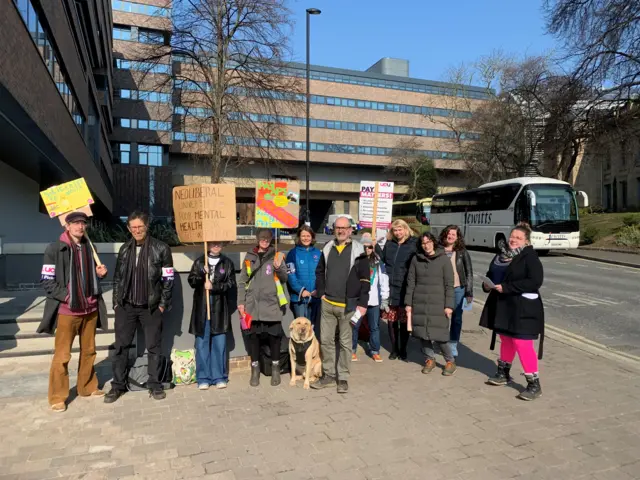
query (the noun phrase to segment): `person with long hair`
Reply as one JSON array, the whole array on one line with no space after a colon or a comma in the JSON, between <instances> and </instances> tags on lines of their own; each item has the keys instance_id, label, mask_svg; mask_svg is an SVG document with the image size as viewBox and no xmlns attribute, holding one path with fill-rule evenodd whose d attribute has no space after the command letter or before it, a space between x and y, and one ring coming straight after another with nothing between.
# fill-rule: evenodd
<instances>
[{"instance_id":1,"label":"person with long hair","mask_svg":"<svg viewBox=\"0 0 640 480\"><path fill-rule=\"evenodd\" d=\"M517 352L523 368L527 384L526 390L517 397L527 401L539 398L542 394L538 373L538 360L542 359L544 332L544 309L539 291L543 283L543 267L536 252L530 244L531 227L525 223L521 223L511 230L507 249L495 256L490 265L486 276L494 285L483 284L483 290L490 292L481 316L480 325L493 331L491 349L495 346L496 335L499 335L501 342L497 373L487 380L487 384L499 386L505 385L512 381L510 374L512 363ZM540 337L538 355L536 356L534 341Z\"/></svg>"},{"instance_id":2,"label":"person with long hair","mask_svg":"<svg viewBox=\"0 0 640 480\"><path fill-rule=\"evenodd\" d=\"M385 267L389 280L390 287L389 306L388 311L382 312L382 318L387 321L389 335L392 346L392 351L389 357L391 360L400 359L407 362L407 347L409 336L407 329L405 305L404 301L406 290L407 269L416 251L416 240L409 226L404 220L399 219L392 222L387 241L381 251L378 246L378 252Z\"/></svg>"},{"instance_id":3,"label":"person with long hair","mask_svg":"<svg viewBox=\"0 0 640 480\"><path fill-rule=\"evenodd\" d=\"M448 225L442 231L440 235L440 245L444 248L444 252L452 263L454 276L454 285L455 305L450 328L450 342L453 356L458 357L458 344L460 339L462 328L463 304L466 297L467 303L471 303L473 298L473 270L470 256L465 246L463 234L457 225Z\"/></svg>"},{"instance_id":4,"label":"person with long hair","mask_svg":"<svg viewBox=\"0 0 640 480\"><path fill-rule=\"evenodd\" d=\"M405 301L407 314L411 316L412 335L420 339L426 362L421 372L428 375L436 366L434 346L438 346L444 357L446 364L442 372L443 376L452 376L457 369L449 341L450 323L454 305L454 274L451 262L442 249L437 249L438 245L435 236L430 233L422 233L417 252L412 260L408 271Z\"/></svg>"},{"instance_id":5,"label":"person with long hair","mask_svg":"<svg viewBox=\"0 0 640 480\"><path fill-rule=\"evenodd\" d=\"M383 361L380 355L380 336L379 323L381 310L388 311L389 291L389 281L385 271L384 265L376 252L372 237L370 233L364 233L361 238L360 241L364 248L366 256L369 262L370 282L369 298L366 316L366 320L370 331L369 348L371 357L377 364ZM361 317L354 326L353 331L353 348L352 361L358 361L357 350L359 335L359 331L362 320Z\"/></svg>"},{"instance_id":6,"label":"person with long hair","mask_svg":"<svg viewBox=\"0 0 640 480\"><path fill-rule=\"evenodd\" d=\"M271 386L276 386L280 384L280 350L283 336L282 319L286 311L287 300L284 294L283 285L287 282L288 276L283 254L276 251L272 244L273 236L272 231L266 228L262 228L257 231L257 246L246 254L238 285L238 312L246 327L243 332L247 339L248 348L251 359L251 372L250 385L254 387L259 386L260 376L260 370L259 363L261 338L268 337L272 364ZM250 326L248 323L247 318L251 318Z\"/></svg>"},{"instance_id":7,"label":"person with long hair","mask_svg":"<svg viewBox=\"0 0 640 480\"><path fill-rule=\"evenodd\" d=\"M312 228L304 224L297 233L296 246L288 252L286 259L288 274L288 283L291 299L291 306L295 318L302 317L308 318L312 323L316 337L320 338L319 320L317 314L320 301L316 294L316 269L320 259L321 251L314 247L316 236Z\"/></svg>"}]
</instances>

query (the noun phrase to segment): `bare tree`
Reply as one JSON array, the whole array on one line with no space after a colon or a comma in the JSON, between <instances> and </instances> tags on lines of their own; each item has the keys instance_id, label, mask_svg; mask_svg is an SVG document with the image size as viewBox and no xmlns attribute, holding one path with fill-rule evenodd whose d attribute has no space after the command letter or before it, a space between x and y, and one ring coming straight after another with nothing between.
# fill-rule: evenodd
<instances>
[{"instance_id":1,"label":"bare tree","mask_svg":"<svg viewBox=\"0 0 640 480\"><path fill-rule=\"evenodd\" d=\"M139 49L137 59L152 67L161 64L171 64L172 76L155 83L154 89L165 90L170 82L173 89L173 100L180 115L183 140L190 142L188 149L209 165L212 183L220 182L231 165L235 167L249 161L269 163L286 156L283 140L289 136L283 118L301 112L300 80L287 66L290 13L283 0L172 0L171 39L169 46L144 46Z\"/></svg>"},{"instance_id":2,"label":"bare tree","mask_svg":"<svg viewBox=\"0 0 640 480\"><path fill-rule=\"evenodd\" d=\"M636 0L545 0L544 6L547 16L547 27L549 32L564 40L568 49L568 59L574 61L576 65L573 76L596 90L604 101L636 99L640 88L640 2Z\"/></svg>"},{"instance_id":3,"label":"bare tree","mask_svg":"<svg viewBox=\"0 0 640 480\"><path fill-rule=\"evenodd\" d=\"M407 195L409 200L413 200L433 196L437 191L438 182L436 169L433 160L424 155L419 152L421 146L420 141L415 137L400 140L392 151L389 156L391 160L387 169L397 174L406 175L408 179L408 190Z\"/></svg>"},{"instance_id":4,"label":"bare tree","mask_svg":"<svg viewBox=\"0 0 640 480\"><path fill-rule=\"evenodd\" d=\"M597 129L593 90L573 77L559 74L548 56L527 57L519 61L509 58L499 52L482 58L470 67L462 66L451 71L449 81L462 85L461 91L475 79L481 79L489 98L481 102L463 94L446 100L446 106L452 113L446 117L429 117L431 121L444 125L452 132L465 167L465 171L472 185L528 174L539 173L558 178L570 179L585 142L595 136Z\"/></svg>"}]
</instances>

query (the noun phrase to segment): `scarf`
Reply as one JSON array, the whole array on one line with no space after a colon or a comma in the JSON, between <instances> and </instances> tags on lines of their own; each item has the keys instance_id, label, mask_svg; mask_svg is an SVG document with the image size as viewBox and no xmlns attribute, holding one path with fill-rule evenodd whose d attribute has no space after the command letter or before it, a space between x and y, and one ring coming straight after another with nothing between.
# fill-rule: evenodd
<instances>
[{"instance_id":1,"label":"scarf","mask_svg":"<svg viewBox=\"0 0 640 480\"><path fill-rule=\"evenodd\" d=\"M72 241L70 234L66 232L62 240L69 245L71 253L71 257L69 277L69 308L76 311L89 309L88 299L99 294L98 287L98 281L96 271L96 266L88 245L84 239L79 245Z\"/></svg>"},{"instance_id":2,"label":"scarf","mask_svg":"<svg viewBox=\"0 0 640 480\"><path fill-rule=\"evenodd\" d=\"M134 305L140 306L148 304L148 285L149 281L148 268L149 249L150 237L147 236L142 245L138 260L136 265L136 250L137 246L135 240L133 240L129 249L127 268L127 277L129 280L128 299Z\"/></svg>"},{"instance_id":3,"label":"scarf","mask_svg":"<svg viewBox=\"0 0 640 480\"><path fill-rule=\"evenodd\" d=\"M498 257L502 263L507 263L511 262L511 260L522 252L524 247L517 247L519 248L511 249L501 249L501 252Z\"/></svg>"}]
</instances>

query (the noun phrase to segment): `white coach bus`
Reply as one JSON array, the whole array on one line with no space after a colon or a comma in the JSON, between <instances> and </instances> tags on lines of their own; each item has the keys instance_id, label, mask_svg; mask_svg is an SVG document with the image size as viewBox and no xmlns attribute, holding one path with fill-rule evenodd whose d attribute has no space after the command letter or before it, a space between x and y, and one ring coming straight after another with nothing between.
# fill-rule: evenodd
<instances>
[{"instance_id":1,"label":"white coach bus","mask_svg":"<svg viewBox=\"0 0 640 480\"><path fill-rule=\"evenodd\" d=\"M533 230L531 240L533 247L543 253L551 249L571 249L579 247L580 238L577 196L581 199L581 207L588 207L588 198L584 192L576 192L569 183L551 178L537 177L523 177L484 184L478 188L464 191L434 195L431 208L431 230L437 237L446 225L454 224L460 227L464 235L466 245L493 248L499 248L506 244L511 229L521 221L529 223Z\"/></svg>"}]
</instances>

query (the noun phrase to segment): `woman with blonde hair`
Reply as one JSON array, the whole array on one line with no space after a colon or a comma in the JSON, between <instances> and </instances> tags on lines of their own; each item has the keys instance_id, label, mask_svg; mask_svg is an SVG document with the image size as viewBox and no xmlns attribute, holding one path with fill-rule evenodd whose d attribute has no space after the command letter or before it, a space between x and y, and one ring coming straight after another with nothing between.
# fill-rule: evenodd
<instances>
[{"instance_id":1,"label":"woman with blonde hair","mask_svg":"<svg viewBox=\"0 0 640 480\"><path fill-rule=\"evenodd\" d=\"M543 267L530 242L531 228L527 223L521 223L512 229L507 247L493 259L486 275L493 285L483 284L483 290L489 294L481 315L480 326L493 330L491 349L495 347L495 336L499 335L501 342L497 373L487 380L487 384L499 386L506 385L512 381L510 372L516 353L519 357L527 383L526 389L517 397L528 402L539 398L542 394L538 373L538 362L542 357L545 325L543 304L539 291L543 283L544 277ZM540 337L538 354L536 357L534 341Z\"/></svg>"},{"instance_id":2,"label":"woman with blonde hair","mask_svg":"<svg viewBox=\"0 0 640 480\"><path fill-rule=\"evenodd\" d=\"M389 358L393 360L400 358L407 362L407 346L409 335L404 301L406 293L406 278L410 263L416 251L416 239L408 224L403 220L398 219L391 224L387 242L379 253L389 279L390 290L389 305L382 314L382 318L387 321L389 334L392 345L392 351Z\"/></svg>"}]
</instances>

